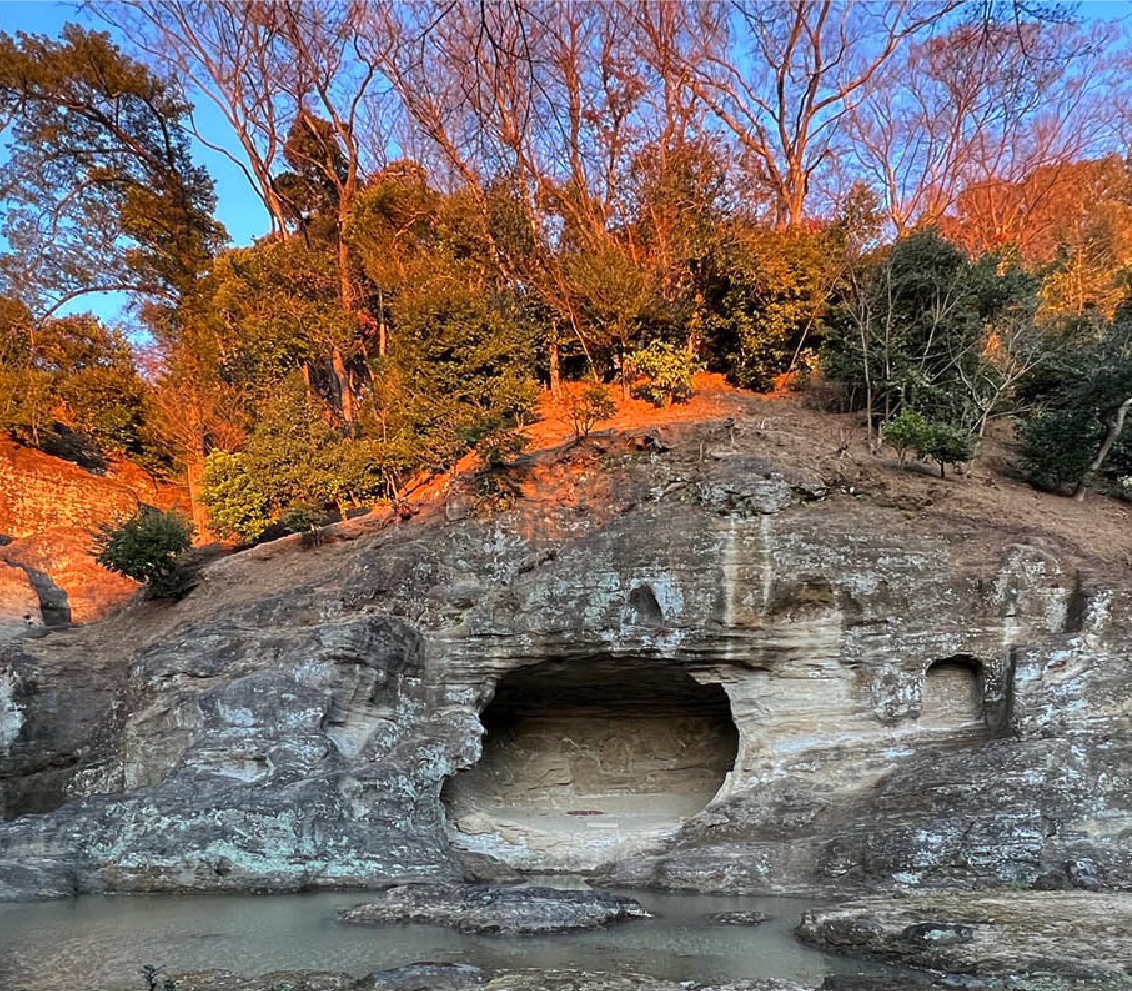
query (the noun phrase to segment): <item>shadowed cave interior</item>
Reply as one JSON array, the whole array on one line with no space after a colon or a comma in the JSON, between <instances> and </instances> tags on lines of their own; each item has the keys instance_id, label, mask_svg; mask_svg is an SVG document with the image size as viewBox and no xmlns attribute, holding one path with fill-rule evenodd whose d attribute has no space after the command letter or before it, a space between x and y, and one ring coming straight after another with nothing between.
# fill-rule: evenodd
<instances>
[{"instance_id":1,"label":"shadowed cave interior","mask_svg":"<svg viewBox=\"0 0 1132 991\"><path fill-rule=\"evenodd\" d=\"M482 758L474 767L451 778L443 791L450 831L456 845L493 855L522 868L581 869L643 849L707 806L735 764L738 738L726 695L718 684L700 685L679 665L668 661L596 659L541 663L514 670L500 679L493 700L480 716L485 730Z\"/></svg>"}]
</instances>

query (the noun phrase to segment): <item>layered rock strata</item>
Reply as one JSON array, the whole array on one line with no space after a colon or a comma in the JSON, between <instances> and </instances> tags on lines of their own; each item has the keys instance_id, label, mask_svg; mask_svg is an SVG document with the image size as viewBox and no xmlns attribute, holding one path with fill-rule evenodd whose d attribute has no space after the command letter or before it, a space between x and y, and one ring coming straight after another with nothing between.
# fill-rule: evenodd
<instances>
[{"instance_id":1,"label":"layered rock strata","mask_svg":"<svg viewBox=\"0 0 1132 991\"><path fill-rule=\"evenodd\" d=\"M0 642L53 627L99 619L124 606L137 591L137 583L108 571L96 564L94 535L100 526L134 514L143 504L164 509L187 507L187 495L181 486L157 482L138 466L124 461L110 461L97 474L69 461L0 438Z\"/></svg>"},{"instance_id":2,"label":"layered rock strata","mask_svg":"<svg viewBox=\"0 0 1132 991\"><path fill-rule=\"evenodd\" d=\"M351 544L266 547L210 564L198 589L175 607L146 609L84 631L6 645L0 667L0 897L49 897L89 891L282 890L477 876L488 858L527 868L557 868L556 849L600 866L598 881L728 892L838 892L894 887L1077 885L1132 888L1132 747L1127 566L1039 517L1021 524L977 510L958 487L947 511L892 503L847 480L841 456L781 459L757 432L719 423L680 426L652 439L621 436L526 458L512 473L520 496L510 511L478 516L473 485ZM538 749L537 706L509 705L516 724L482 719L506 678L538 669L539 692L556 690L579 732ZM601 732L586 731L584 686L602 690ZM541 768L542 792L505 787L533 764ZM477 764L487 752L495 769L476 784ZM640 725L651 706L671 728ZM722 711L694 686L719 694Z\"/></svg>"},{"instance_id":3,"label":"layered rock strata","mask_svg":"<svg viewBox=\"0 0 1132 991\"><path fill-rule=\"evenodd\" d=\"M1014 980L1055 990L1064 987L1118 988L1132 983L1132 895L1084 892L1014 891L998 894L952 892L916 895L899 899L874 898L807 912L796 933L806 942L834 952L904 964L983 980L951 979L951 986L999 988Z\"/></svg>"}]
</instances>

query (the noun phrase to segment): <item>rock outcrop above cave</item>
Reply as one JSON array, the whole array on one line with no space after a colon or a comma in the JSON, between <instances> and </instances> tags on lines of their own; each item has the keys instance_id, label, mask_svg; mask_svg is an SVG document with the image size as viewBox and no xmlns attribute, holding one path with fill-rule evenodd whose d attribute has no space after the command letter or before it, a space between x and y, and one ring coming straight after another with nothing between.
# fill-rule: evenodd
<instances>
[{"instance_id":1,"label":"rock outcrop above cave","mask_svg":"<svg viewBox=\"0 0 1132 991\"><path fill-rule=\"evenodd\" d=\"M657 445L630 433L595 437L587 445L529 454L512 471L517 501L507 512L476 513L474 480L427 505L411 521L377 516L304 550L296 538L213 562L190 597L172 607L144 606L108 623L2 647L0 675L0 898L50 897L85 891L281 890L479 877L490 857L515 867L554 867L555 850L609 851L599 881L726 892L810 892L1010 885L1132 887L1132 757L1127 506L1080 505L992 479L934 480L853 459L792 426L801 411L753 400L744 420L669 425ZM576 693L589 670L623 672L603 720L645 718L624 703L634 684L690 717L699 696L662 683L667 670L724 693L736 748L715 794L689 796L681 777L680 733L637 732L650 749L644 764L612 735L579 735L574 753L544 756L548 786L574 789L549 818L537 810L491 806L467 833L443 803L484 751L480 718L506 674L539 666L562 674L576 713L595 702ZM673 796L663 827L648 833L640 796ZM583 795L578 782L611 781L604 795ZM587 761L612 773L582 774Z\"/></svg>"},{"instance_id":2,"label":"rock outcrop above cave","mask_svg":"<svg viewBox=\"0 0 1132 991\"><path fill-rule=\"evenodd\" d=\"M547 934L598 928L634 919L651 917L635 899L588 890L559 889L544 887L507 888L476 885L410 884L387 889L373 900L338 911L339 921L354 925L378 925L403 922L429 923L451 927L467 933L484 933L506 936Z\"/></svg>"}]
</instances>

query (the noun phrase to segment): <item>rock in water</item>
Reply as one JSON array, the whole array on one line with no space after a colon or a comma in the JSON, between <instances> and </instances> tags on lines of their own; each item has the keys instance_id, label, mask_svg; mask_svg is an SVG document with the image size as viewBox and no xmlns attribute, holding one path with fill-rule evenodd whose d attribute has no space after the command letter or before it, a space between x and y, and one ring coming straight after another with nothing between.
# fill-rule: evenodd
<instances>
[{"instance_id":1,"label":"rock in water","mask_svg":"<svg viewBox=\"0 0 1132 991\"><path fill-rule=\"evenodd\" d=\"M708 920L711 924L741 926L757 926L769 920L767 914L757 911L734 911L716 913L708 916Z\"/></svg>"},{"instance_id":2,"label":"rock in water","mask_svg":"<svg viewBox=\"0 0 1132 991\"><path fill-rule=\"evenodd\" d=\"M451 963L417 963L372 973L355 985L356 991L476 991L487 983L489 975L481 969L469 964Z\"/></svg>"},{"instance_id":3,"label":"rock in water","mask_svg":"<svg viewBox=\"0 0 1132 991\"><path fill-rule=\"evenodd\" d=\"M635 899L585 890L561 890L547 887L509 888L436 884L410 884L390 888L375 900L340 910L339 917L344 923L366 925L405 922L429 923L448 926L467 932L512 935L544 934L595 928L635 918L651 917Z\"/></svg>"},{"instance_id":4,"label":"rock in water","mask_svg":"<svg viewBox=\"0 0 1132 991\"><path fill-rule=\"evenodd\" d=\"M974 940L972 927L956 923L938 922L912 924L905 928L902 934L903 939L917 945L925 947L946 946L970 943Z\"/></svg>"},{"instance_id":5,"label":"rock in water","mask_svg":"<svg viewBox=\"0 0 1132 991\"><path fill-rule=\"evenodd\" d=\"M894 898L876 897L806 912L795 934L804 941L831 951L946 972L945 987L1039 987L1051 991L1080 987L1115 988L1132 984L1132 894L1073 891L1016 891L1001 893L951 891ZM1014 985L1000 982L1024 977L1025 982Z\"/></svg>"}]
</instances>

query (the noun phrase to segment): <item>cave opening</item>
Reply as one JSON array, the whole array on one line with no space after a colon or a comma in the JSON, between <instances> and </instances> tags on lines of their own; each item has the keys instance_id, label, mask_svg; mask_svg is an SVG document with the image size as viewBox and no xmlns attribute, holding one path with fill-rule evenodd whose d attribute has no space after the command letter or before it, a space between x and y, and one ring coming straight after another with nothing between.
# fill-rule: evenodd
<instances>
[{"instance_id":1,"label":"cave opening","mask_svg":"<svg viewBox=\"0 0 1132 991\"><path fill-rule=\"evenodd\" d=\"M719 684L700 684L675 662L596 658L545 663L518 668L502 677L480 719L485 730L481 760L448 780L443 795L450 838L458 847L494 856L518 868L532 870L580 870L642 851L668 836L713 801L735 764L739 741L726 694Z\"/></svg>"}]
</instances>

